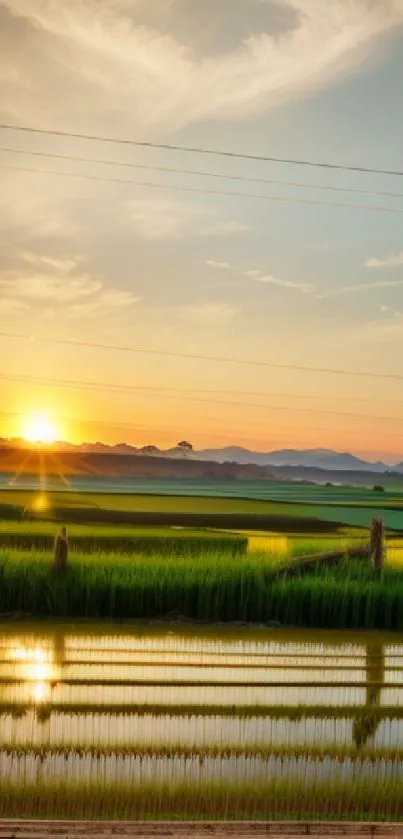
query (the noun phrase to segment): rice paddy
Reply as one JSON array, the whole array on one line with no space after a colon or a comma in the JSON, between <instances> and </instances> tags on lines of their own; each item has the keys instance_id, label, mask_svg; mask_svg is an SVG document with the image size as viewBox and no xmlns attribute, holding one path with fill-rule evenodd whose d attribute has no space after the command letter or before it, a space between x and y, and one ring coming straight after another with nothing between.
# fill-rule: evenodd
<instances>
[{"instance_id":1,"label":"rice paddy","mask_svg":"<svg viewBox=\"0 0 403 839\"><path fill-rule=\"evenodd\" d=\"M32 488L21 488L0 483L0 516L2 507L5 517L19 519L27 514L32 518L97 523L169 526L173 524L189 527L214 527L235 528L243 522L242 527L298 533L333 532L342 527L369 527L373 516L384 516L386 527L397 532L403 530L403 478L398 479L396 488L380 493L370 488L312 486L303 484L269 481L153 481L129 480L114 487L113 481L98 482L91 478L76 482L77 486L63 489L33 481Z\"/></svg>"},{"instance_id":2,"label":"rice paddy","mask_svg":"<svg viewBox=\"0 0 403 839\"><path fill-rule=\"evenodd\" d=\"M29 512L33 494L14 490L6 496L20 513L0 522L0 614L22 618L22 624L0 624L0 817L103 819L334 819L403 821L403 635L390 634L403 631L403 542L388 533L385 570L377 577L368 561L343 560L338 567L317 569L304 576L283 577L283 563L304 555L368 543L366 524L376 512L373 499L351 496L345 506L340 498L329 498L334 508L314 502L203 497L181 499L181 516L192 519L193 528L172 526L179 498L88 494L65 493L62 508L56 503ZM68 520L70 549L67 573L59 578L52 567L52 545L58 517ZM398 531L401 526L401 499L390 494L383 509ZM135 518L149 515L166 517L166 527L146 527ZM285 528L270 533L274 519ZM31 617L46 619L41 625L29 624ZM88 624L103 619L115 624Z\"/></svg>"},{"instance_id":3,"label":"rice paddy","mask_svg":"<svg viewBox=\"0 0 403 839\"><path fill-rule=\"evenodd\" d=\"M403 820L403 637L395 634L220 628L207 627L112 625L78 627L70 624L7 626L0 635L0 817L124 819L324 819Z\"/></svg>"},{"instance_id":4,"label":"rice paddy","mask_svg":"<svg viewBox=\"0 0 403 839\"><path fill-rule=\"evenodd\" d=\"M0 551L0 612L52 618L92 618L150 620L165 618L171 614L202 622L240 622L325 628L378 629L403 631L403 569L388 565L380 577L375 577L369 562L344 561L338 568L318 570L307 575L284 578L281 572L282 556L251 552L244 555L212 552L191 557L184 555L179 556L103 553L71 554L67 574L61 578L54 573L50 551Z\"/></svg>"}]
</instances>

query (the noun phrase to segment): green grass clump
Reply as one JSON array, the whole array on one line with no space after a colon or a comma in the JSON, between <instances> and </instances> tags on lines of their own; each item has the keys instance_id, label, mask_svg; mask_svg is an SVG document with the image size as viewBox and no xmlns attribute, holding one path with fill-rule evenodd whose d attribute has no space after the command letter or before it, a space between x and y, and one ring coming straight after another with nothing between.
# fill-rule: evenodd
<instances>
[{"instance_id":1,"label":"green grass clump","mask_svg":"<svg viewBox=\"0 0 403 839\"><path fill-rule=\"evenodd\" d=\"M340 569L321 571L308 576L283 579L277 576L278 558L257 554L230 557L224 553L207 553L189 562L188 558L155 556L106 554L73 555L67 574L58 579L53 572L50 555L11 551L0 553L0 612L21 612L40 617L63 617L153 619L175 610L185 616L199 621L222 622L231 621L265 623L275 621L285 625L319 628L403 630L403 573L397 569L386 569L381 578L374 577L370 564L364 565L348 563Z\"/></svg>"},{"instance_id":2,"label":"green grass clump","mask_svg":"<svg viewBox=\"0 0 403 839\"><path fill-rule=\"evenodd\" d=\"M70 549L78 553L116 553L127 554L140 553L146 556L154 555L191 557L212 551L233 555L245 553L248 545L248 539L240 534L226 533L210 531L167 528L156 528L150 529L127 527L71 525L68 529ZM52 549L56 529L53 523L24 521L20 523L0 522L0 548L27 551L48 551Z\"/></svg>"}]
</instances>

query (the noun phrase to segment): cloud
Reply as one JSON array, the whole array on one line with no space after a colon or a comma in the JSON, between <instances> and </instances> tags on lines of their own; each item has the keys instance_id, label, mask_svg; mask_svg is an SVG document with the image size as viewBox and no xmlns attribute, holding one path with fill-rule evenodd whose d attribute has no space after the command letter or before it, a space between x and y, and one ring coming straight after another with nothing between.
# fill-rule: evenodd
<instances>
[{"instance_id":1,"label":"cloud","mask_svg":"<svg viewBox=\"0 0 403 839\"><path fill-rule=\"evenodd\" d=\"M263 274L262 270L256 269L249 269L240 271L242 277L250 278L257 282L258 282L297 291L304 293L309 293L313 291L314 287L312 283L299 283L294 281L276 277L272 275ZM214 268L223 269L227 269L234 267L228 262L218 262L214 260L207 260L206 265Z\"/></svg>"},{"instance_id":2,"label":"cloud","mask_svg":"<svg viewBox=\"0 0 403 839\"><path fill-rule=\"evenodd\" d=\"M110 289L104 291L95 298L79 303L74 304L70 309L70 313L74 316L85 317L94 315L109 314L113 311L123 310L132 305L141 302L142 297L135 297L129 292L123 291L116 289Z\"/></svg>"},{"instance_id":3,"label":"cloud","mask_svg":"<svg viewBox=\"0 0 403 839\"><path fill-rule=\"evenodd\" d=\"M228 262L222 262L214 260L206 260L206 265L207 265L214 268L221 269L230 269L232 265Z\"/></svg>"},{"instance_id":4,"label":"cloud","mask_svg":"<svg viewBox=\"0 0 403 839\"><path fill-rule=\"evenodd\" d=\"M39 303L49 303L70 304L88 296L92 296L102 289L102 283L85 274L79 275L68 280L55 276L48 276L43 274L29 275L21 274L17 271L11 271L0 277L0 288L5 295L12 295L18 298Z\"/></svg>"},{"instance_id":5,"label":"cloud","mask_svg":"<svg viewBox=\"0 0 403 839\"><path fill-rule=\"evenodd\" d=\"M44 254L21 251L20 258L22 262L34 265L36 269L35 273L25 267L4 271L0 275L0 289L2 309L12 311L22 311L34 306L42 306L42 313L53 312L55 306L62 307L67 314L78 315L97 313L106 313L121 310L141 300L127 291L105 286L101 280L92 276L86 269L85 263L76 259L55 259Z\"/></svg>"},{"instance_id":6,"label":"cloud","mask_svg":"<svg viewBox=\"0 0 403 839\"><path fill-rule=\"evenodd\" d=\"M369 259L364 263L365 267L372 268L394 267L403 266L403 251L400 252L396 252L391 254L384 259L372 258Z\"/></svg>"},{"instance_id":7,"label":"cloud","mask_svg":"<svg viewBox=\"0 0 403 839\"><path fill-rule=\"evenodd\" d=\"M275 277L270 275L264 275L256 278L258 282L269 284L289 289L296 290L305 293L310 293L313 289L313 285L309 283L298 283L293 281Z\"/></svg>"},{"instance_id":8,"label":"cloud","mask_svg":"<svg viewBox=\"0 0 403 839\"><path fill-rule=\"evenodd\" d=\"M223 302L216 303L210 302L205 302L197 305L186 306L182 308L182 316L187 319L191 318L203 324L210 325L218 325L232 320L238 313L237 309Z\"/></svg>"},{"instance_id":9,"label":"cloud","mask_svg":"<svg viewBox=\"0 0 403 839\"><path fill-rule=\"evenodd\" d=\"M0 297L0 312L7 314L18 314L28 309L27 305L21 301L10 297Z\"/></svg>"},{"instance_id":10,"label":"cloud","mask_svg":"<svg viewBox=\"0 0 403 839\"><path fill-rule=\"evenodd\" d=\"M403 311L387 305L380 305L379 308L381 312L393 314L395 317L399 318L403 317Z\"/></svg>"},{"instance_id":11,"label":"cloud","mask_svg":"<svg viewBox=\"0 0 403 839\"><path fill-rule=\"evenodd\" d=\"M341 286L323 293L316 295L317 299L324 299L334 297L360 293L377 289L381 289L403 285L403 279L397 280L381 281L370 283L350 285L351 286Z\"/></svg>"},{"instance_id":12,"label":"cloud","mask_svg":"<svg viewBox=\"0 0 403 839\"><path fill-rule=\"evenodd\" d=\"M201 49L200 28L196 12L190 8L185 35L180 3L164 2L164 14L159 16L147 10L154 4L140 0L130 3L119 0L1 0L4 19L0 71L3 110L15 118L46 124L68 125L87 124L89 108L91 127L113 125L115 130L162 126L175 129L203 120L230 119L261 113L280 102L291 100L325 86L364 63L370 53L379 50L380 37L403 21L402 0L282 0L282 10L288 13L293 24L272 30L273 2L267 2L267 17L259 15L260 26L254 35L245 27L234 46L220 50ZM211 19L210 32L212 38L218 21ZM17 36L25 49L14 49Z\"/></svg>"},{"instance_id":13,"label":"cloud","mask_svg":"<svg viewBox=\"0 0 403 839\"><path fill-rule=\"evenodd\" d=\"M200 230L199 233L200 236L213 237L238 235L247 231L251 228L237 221L224 221Z\"/></svg>"},{"instance_id":14,"label":"cloud","mask_svg":"<svg viewBox=\"0 0 403 839\"><path fill-rule=\"evenodd\" d=\"M27 251L21 251L21 258L26 262L38 266L45 266L53 268L57 271L64 274L69 273L76 268L81 258L73 259L58 259L48 256Z\"/></svg>"},{"instance_id":15,"label":"cloud","mask_svg":"<svg viewBox=\"0 0 403 839\"><path fill-rule=\"evenodd\" d=\"M231 220L223 221L216 220L216 210L210 207L201 206L177 199L161 198L145 198L126 200L126 208L129 224L139 237L146 239L177 240L186 238L213 237L235 235L248 229L236 221ZM207 220L215 219L211 225L205 226Z\"/></svg>"},{"instance_id":16,"label":"cloud","mask_svg":"<svg viewBox=\"0 0 403 839\"><path fill-rule=\"evenodd\" d=\"M127 200L126 205L129 224L139 237L146 239L154 239L165 240L180 239L186 237L193 228L194 220L198 220L204 214L202 210L182 201L159 198Z\"/></svg>"}]
</instances>

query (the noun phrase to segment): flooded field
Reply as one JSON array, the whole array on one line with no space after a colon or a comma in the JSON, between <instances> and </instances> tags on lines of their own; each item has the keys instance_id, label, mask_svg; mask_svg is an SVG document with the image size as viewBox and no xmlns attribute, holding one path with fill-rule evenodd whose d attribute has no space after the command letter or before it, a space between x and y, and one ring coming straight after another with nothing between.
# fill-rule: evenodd
<instances>
[{"instance_id":1,"label":"flooded field","mask_svg":"<svg viewBox=\"0 0 403 839\"><path fill-rule=\"evenodd\" d=\"M345 798L362 816L403 818L403 636L377 634L243 629L218 631L175 626L164 628L32 628L4 628L0 635L0 777L0 814L5 817L20 814L22 798L28 815L65 816L73 813L103 818L143 815L157 817L214 816L224 800L231 814L244 817L321 814L329 799L338 817ZM382 787L381 799L367 798L374 784Z\"/></svg>"}]
</instances>

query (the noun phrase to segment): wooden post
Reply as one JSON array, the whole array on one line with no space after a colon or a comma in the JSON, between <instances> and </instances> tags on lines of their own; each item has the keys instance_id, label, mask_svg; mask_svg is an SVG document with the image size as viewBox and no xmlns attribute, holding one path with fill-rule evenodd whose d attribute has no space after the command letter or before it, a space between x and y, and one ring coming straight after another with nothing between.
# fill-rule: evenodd
<instances>
[{"instance_id":1,"label":"wooden post","mask_svg":"<svg viewBox=\"0 0 403 839\"><path fill-rule=\"evenodd\" d=\"M385 532L383 519L377 518L373 518L372 521L370 547L371 557L374 569L378 572L382 570L384 561L385 545Z\"/></svg>"},{"instance_id":2,"label":"wooden post","mask_svg":"<svg viewBox=\"0 0 403 839\"><path fill-rule=\"evenodd\" d=\"M67 567L68 553L68 541L66 528L63 526L56 536L54 546L54 564L56 572L61 575L65 573Z\"/></svg>"}]
</instances>

